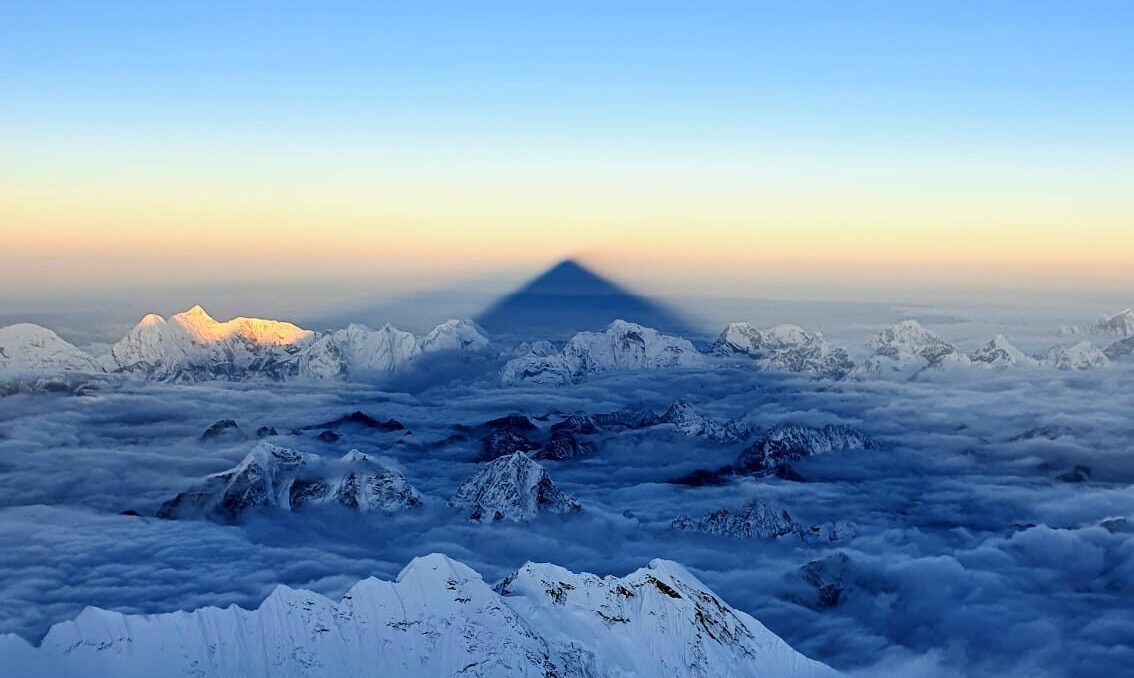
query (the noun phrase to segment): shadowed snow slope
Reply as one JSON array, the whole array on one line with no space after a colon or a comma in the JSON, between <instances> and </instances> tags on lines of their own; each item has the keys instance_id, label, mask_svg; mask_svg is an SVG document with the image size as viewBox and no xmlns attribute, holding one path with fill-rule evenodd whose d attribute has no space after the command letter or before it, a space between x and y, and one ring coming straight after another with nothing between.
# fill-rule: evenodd
<instances>
[{"instance_id":1,"label":"shadowed snow slope","mask_svg":"<svg viewBox=\"0 0 1134 678\"><path fill-rule=\"evenodd\" d=\"M571 260L564 260L519 289L498 301L475 319L488 331L496 334L520 336L525 339L546 338L563 339L579 331L604 326L619 318L657 328L663 331L687 336L694 333L678 315L659 304L630 291Z\"/></svg>"},{"instance_id":2,"label":"shadowed snow slope","mask_svg":"<svg viewBox=\"0 0 1134 678\"><path fill-rule=\"evenodd\" d=\"M501 379L506 386L526 383L561 385L582 381L589 375L610 371L689 367L705 365L705 359L688 340L659 333L657 330L621 320L615 320L601 332L581 332L572 337L560 353L548 356L531 354L510 360L504 367Z\"/></svg>"},{"instance_id":3,"label":"shadowed snow slope","mask_svg":"<svg viewBox=\"0 0 1134 678\"><path fill-rule=\"evenodd\" d=\"M338 603L312 592L280 586L256 610L204 608L195 611L143 616L87 608L73 621L55 625L36 649L15 635L0 636L0 662L14 675L100 678L207 676L215 678L294 678L322 676L422 677L459 675L480 677L518 676L574 678L612 676L742 676L780 678L837 675L833 670L800 654L750 616L726 605L679 564L659 560L622 578L576 574L554 565L529 563L508 578L494 592L475 571L444 556L435 554L414 559L392 583L372 578L358 582Z\"/></svg>"}]
</instances>

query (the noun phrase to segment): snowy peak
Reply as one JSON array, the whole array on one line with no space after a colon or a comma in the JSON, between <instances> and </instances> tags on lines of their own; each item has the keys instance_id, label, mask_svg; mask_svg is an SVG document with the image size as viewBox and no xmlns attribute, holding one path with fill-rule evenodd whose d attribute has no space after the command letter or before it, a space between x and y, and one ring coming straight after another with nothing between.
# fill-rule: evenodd
<instances>
[{"instance_id":1,"label":"snowy peak","mask_svg":"<svg viewBox=\"0 0 1134 678\"><path fill-rule=\"evenodd\" d=\"M1130 336L1134 336L1134 309L1128 309L1109 317L1105 317L1100 320L1098 324L1099 330L1106 333L1124 337Z\"/></svg>"},{"instance_id":2,"label":"snowy peak","mask_svg":"<svg viewBox=\"0 0 1134 678\"><path fill-rule=\"evenodd\" d=\"M794 537L811 544L828 544L853 538L855 529L849 522L843 521L805 526L796 521L783 506L767 500L755 499L734 511L722 508L711 512L698 520L682 514L670 524L674 531L694 532L738 539L758 539L767 540Z\"/></svg>"},{"instance_id":3,"label":"snowy peak","mask_svg":"<svg viewBox=\"0 0 1134 678\"><path fill-rule=\"evenodd\" d=\"M688 436L702 436L720 442L733 442L743 439L747 432L732 421L713 419L702 414L686 399L678 399L666 411L656 418L656 423L668 423L676 427L678 431Z\"/></svg>"},{"instance_id":4,"label":"snowy peak","mask_svg":"<svg viewBox=\"0 0 1134 678\"><path fill-rule=\"evenodd\" d=\"M255 318L237 317L225 322L218 322L213 318L199 305L194 305L190 310L172 316L170 322L177 325L191 338L201 344L221 342L236 337L253 344L277 346L296 344L311 338L314 333L287 322Z\"/></svg>"},{"instance_id":5,"label":"snowy peak","mask_svg":"<svg viewBox=\"0 0 1134 678\"><path fill-rule=\"evenodd\" d=\"M255 611L233 607L149 615L127 615L89 607L74 620L55 625L37 648L12 635L0 636L0 662L15 675L83 676L89 678L240 676L248 678L306 678L328 676L431 678L436 676L562 678L613 678L623 676L820 678L837 675L833 670L798 653L752 617L731 607L676 562L657 560L623 578L572 572L556 565L528 563L493 590L473 569L437 553L414 559L393 582L370 578L358 582L337 602L313 592L278 586Z\"/></svg>"},{"instance_id":6,"label":"snowy peak","mask_svg":"<svg viewBox=\"0 0 1134 678\"><path fill-rule=\"evenodd\" d=\"M622 320L616 320L600 332L582 332L573 336L560 353L548 356L531 354L510 360L503 369L501 380L505 385L532 384L564 385L581 381L591 375L609 371L696 367L704 364L704 358L688 340L660 333L656 330Z\"/></svg>"},{"instance_id":7,"label":"snowy peak","mask_svg":"<svg viewBox=\"0 0 1134 678\"><path fill-rule=\"evenodd\" d=\"M488 347L489 341L482 331L472 321L460 319L449 319L432 330L421 339L421 350L426 353L441 351L478 351Z\"/></svg>"},{"instance_id":8,"label":"snowy peak","mask_svg":"<svg viewBox=\"0 0 1134 678\"><path fill-rule=\"evenodd\" d=\"M562 492L542 467L520 451L486 463L479 472L460 486L450 501L450 505L469 510L468 516L470 520L490 522L500 520L520 521L532 519L541 513L568 513L580 510L580 505L576 499Z\"/></svg>"},{"instance_id":9,"label":"snowy peak","mask_svg":"<svg viewBox=\"0 0 1134 678\"><path fill-rule=\"evenodd\" d=\"M271 509L288 511L316 507L337 506L364 513L373 511L392 512L414 508L422 504L422 497L399 472L385 467L369 456L353 450L337 461L329 461L317 456L260 441L235 468L207 477L201 484L163 503L157 514L160 518L174 519L205 517L228 522L235 521L250 511Z\"/></svg>"},{"instance_id":10,"label":"snowy peak","mask_svg":"<svg viewBox=\"0 0 1134 678\"><path fill-rule=\"evenodd\" d=\"M1002 334L998 334L994 339L984 346L970 354L969 358L973 364L978 366L995 367L1034 366L1039 364L1037 360L1029 356L1019 349L1008 339Z\"/></svg>"},{"instance_id":11,"label":"snowy peak","mask_svg":"<svg viewBox=\"0 0 1134 678\"><path fill-rule=\"evenodd\" d=\"M724 356L744 355L752 358L762 370L804 373L834 379L844 379L855 366L844 349L831 347L819 332L810 333L798 325L782 324L767 330L760 330L747 323L731 323L720 334L713 346L714 353Z\"/></svg>"},{"instance_id":12,"label":"snowy peak","mask_svg":"<svg viewBox=\"0 0 1134 678\"><path fill-rule=\"evenodd\" d=\"M59 372L63 371L86 372L97 372L101 370L94 358L61 338L53 331L35 324L21 323L0 328L0 369L18 371L41 372Z\"/></svg>"},{"instance_id":13,"label":"snowy peak","mask_svg":"<svg viewBox=\"0 0 1134 678\"><path fill-rule=\"evenodd\" d=\"M649 565L622 578L571 572L556 565L528 563L498 587L508 605L536 623L554 647L571 648L582 638L609 639L610 646L597 657L594 675L603 676L830 676L837 675L827 667L802 657L752 617L728 606L684 568L675 562L655 559Z\"/></svg>"},{"instance_id":14,"label":"snowy peak","mask_svg":"<svg viewBox=\"0 0 1134 678\"><path fill-rule=\"evenodd\" d=\"M403 369L422 352L419 341L412 333L399 330L388 324L377 330L358 324L351 323L347 328L330 332L319 337L298 359L298 371L301 376L326 379L356 376L369 373L393 372Z\"/></svg>"},{"instance_id":15,"label":"snowy peak","mask_svg":"<svg viewBox=\"0 0 1134 678\"><path fill-rule=\"evenodd\" d=\"M368 374L397 372L409 368L422 354L446 352L474 352L486 349L490 342L473 322L466 320L449 320L435 328L421 338L387 324L377 330L358 324L351 324L346 328L323 335L298 357L298 373L302 376L323 379L346 378Z\"/></svg>"},{"instance_id":16,"label":"snowy peak","mask_svg":"<svg viewBox=\"0 0 1134 678\"><path fill-rule=\"evenodd\" d=\"M958 354L957 349L949 343L914 320L910 319L897 324L880 332L870 343L870 347L876 355L892 359L900 363L905 363L923 360L930 365L938 365L948 358Z\"/></svg>"},{"instance_id":17,"label":"snowy peak","mask_svg":"<svg viewBox=\"0 0 1134 678\"><path fill-rule=\"evenodd\" d=\"M239 317L223 322L216 321L200 305L166 319L154 314L147 315L110 350L109 364L113 368L167 381L238 380L259 378L277 380L300 376L321 379L333 379L378 373L390 373L405 369L423 352L478 351L488 346L488 339L468 320L449 320L421 338L387 324L378 330L354 323L343 329L319 334L287 322L257 318Z\"/></svg>"},{"instance_id":18,"label":"snowy peak","mask_svg":"<svg viewBox=\"0 0 1134 678\"><path fill-rule=\"evenodd\" d=\"M799 528L786 509L772 502L756 500L743 506L740 510L718 509L697 520L684 515L680 516L672 522L671 528L680 531L691 531L726 536L737 539L773 539L798 532Z\"/></svg>"},{"instance_id":19,"label":"snowy peak","mask_svg":"<svg viewBox=\"0 0 1134 678\"><path fill-rule=\"evenodd\" d=\"M255 318L237 317L224 322L215 321L199 304L186 311L174 315L167 321L157 314L148 314L122 339L112 346L109 359L115 369L131 371L166 380L187 381L214 378L234 379L257 373L279 379L288 370L286 366L292 355L311 342L316 334L287 322Z\"/></svg>"},{"instance_id":20,"label":"snowy peak","mask_svg":"<svg viewBox=\"0 0 1134 678\"><path fill-rule=\"evenodd\" d=\"M744 474L767 475L779 472L793 462L817 455L861 449L874 449L879 446L864 432L851 426L836 424L817 428L796 424L781 424L771 429L752 445L740 453L735 464L736 470Z\"/></svg>"},{"instance_id":21,"label":"snowy peak","mask_svg":"<svg viewBox=\"0 0 1134 678\"><path fill-rule=\"evenodd\" d=\"M1105 353L1088 341L1082 341L1070 346L1057 346L1050 349L1047 355L1046 364L1061 370L1080 370L1100 368L1108 366L1111 362Z\"/></svg>"}]
</instances>

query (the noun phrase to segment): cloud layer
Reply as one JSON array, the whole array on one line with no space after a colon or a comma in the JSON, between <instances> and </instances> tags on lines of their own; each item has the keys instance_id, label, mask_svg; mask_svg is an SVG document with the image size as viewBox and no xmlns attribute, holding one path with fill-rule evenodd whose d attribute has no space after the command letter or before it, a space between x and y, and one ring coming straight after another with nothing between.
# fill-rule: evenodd
<instances>
[{"instance_id":1,"label":"cloud layer","mask_svg":"<svg viewBox=\"0 0 1134 678\"><path fill-rule=\"evenodd\" d=\"M76 397L48 394L0 397L0 600L0 629L35 637L88 604L134 613L257 602L278 582L335 595L369 573L391 578L411 557L438 550L470 564L492 580L532 559L603 574L626 572L658 556L682 562L732 604L753 614L803 653L862 675L1107 675L1134 663L1134 529L1108 518L1134 516L1134 392L1130 365L1084 374L1032 370L924 373L914 382L825 383L758 373L742 367L604 374L572 388L498 388L493 365L461 366L460 379L447 381L445 368L380 386L137 386ZM602 412L624 407L664 408L681 395L707 414L768 426L790 421L816 425L843 423L861 428L883 443L883 448L811 459L797 468L808 482L744 479L727 486L693 488L666 482L680 474L731 462L741 447L683 435L670 427L603 434L592 457L543 465L563 491L579 498L584 512L521 524L471 524L445 501L478 468L476 439L440 446L456 423L475 424L507 413ZM338 456L352 447L381 456L400 467L426 498L422 509L392 516L337 513L264 515L235 526L117 515L126 508L152 515L158 504L208 474L230 468L255 442L203 443L200 432L223 417L235 419L249 435L262 425L278 429L280 443L307 452ZM775 499L803 523L851 520L856 538L828 547L785 541L740 541L668 530L674 516L738 507L751 498ZM293 428L333 419L356 409L405 423L409 432L348 431L334 444L288 433ZM848 556L841 602L818 610L798 568L838 552ZM1093 482L1070 485L1054 478L1075 465L1089 465Z\"/></svg>"}]
</instances>

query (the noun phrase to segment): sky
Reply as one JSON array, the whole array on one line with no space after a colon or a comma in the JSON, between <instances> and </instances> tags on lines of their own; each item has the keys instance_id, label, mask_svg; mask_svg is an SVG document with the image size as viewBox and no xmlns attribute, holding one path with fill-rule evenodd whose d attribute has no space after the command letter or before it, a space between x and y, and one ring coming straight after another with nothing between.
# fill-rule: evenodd
<instances>
[{"instance_id":1,"label":"sky","mask_svg":"<svg viewBox=\"0 0 1134 678\"><path fill-rule=\"evenodd\" d=\"M570 255L659 293L876 300L949 290L976 299L990 289L1096 293L1130 288L1134 265L1134 5L1102 0L1096 2L616 3L228 3L38 2L7 5L0 26L0 301L44 305L165 290L186 308L199 290L342 290L377 298L533 271Z\"/></svg>"}]
</instances>

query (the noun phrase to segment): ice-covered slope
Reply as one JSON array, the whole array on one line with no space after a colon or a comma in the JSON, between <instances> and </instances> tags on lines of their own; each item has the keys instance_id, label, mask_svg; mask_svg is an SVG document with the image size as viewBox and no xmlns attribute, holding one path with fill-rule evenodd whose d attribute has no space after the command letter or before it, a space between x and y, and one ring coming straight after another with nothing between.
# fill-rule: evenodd
<instances>
[{"instance_id":1,"label":"ice-covered slope","mask_svg":"<svg viewBox=\"0 0 1134 678\"><path fill-rule=\"evenodd\" d=\"M385 467L369 456L354 450L338 460L327 460L321 457L261 442L234 468L208 477L199 485L165 502L159 509L158 516L169 519L204 517L227 521L236 520L248 511L269 509L296 510L326 506L338 506L362 512L393 512L421 506L422 498L400 472Z\"/></svg>"},{"instance_id":2,"label":"ice-covered slope","mask_svg":"<svg viewBox=\"0 0 1134 678\"><path fill-rule=\"evenodd\" d=\"M506 363L500 378L505 385L528 384L562 385L581 381L590 375L608 371L653 369L702 366L705 359L688 340L660 333L653 329L617 319L600 332L583 332L573 336L560 353L548 356L529 355L516 358Z\"/></svg>"},{"instance_id":3,"label":"ice-covered slope","mask_svg":"<svg viewBox=\"0 0 1134 678\"><path fill-rule=\"evenodd\" d=\"M15 635L0 636L0 663L8 675L66 678L172 678L207 676L214 678L310 678L332 676L423 678L461 675L469 677L608 678L633 676L791 678L835 676L835 671L798 653L751 616L731 608L679 564L659 560L622 578L573 573L552 564L527 564L493 591L473 569L436 553L413 560L392 583L372 578L357 582L338 603L313 592L280 586L255 610L210 608L156 615L126 615L89 607L74 620L55 625L36 649Z\"/></svg>"},{"instance_id":4,"label":"ice-covered slope","mask_svg":"<svg viewBox=\"0 0 1134 678\"><path fill-rule=\"evenodd\" d=\"M0 328L0 370L6 370L24 372L97 372L101 370L95 359L61 338L53 331L35 324L21 323Z\"/></svg>"},{"instance_id":5,"label":"ice-covered slope","mask_svg":"<svg viewBox=\"0 0 1134 678\"><path fill-rule=\"evenodd\" d=\"M821 333L809 333L798 325L782 324L767 330L758 329L748 323L731 323L720 334L713 346L714 353L725 356L745 355L753 359L759 368L766 370L805 373L833 379L844 379L855 366L844 349L832 347L823 337Z\"/></svg>"}]
</instances>

